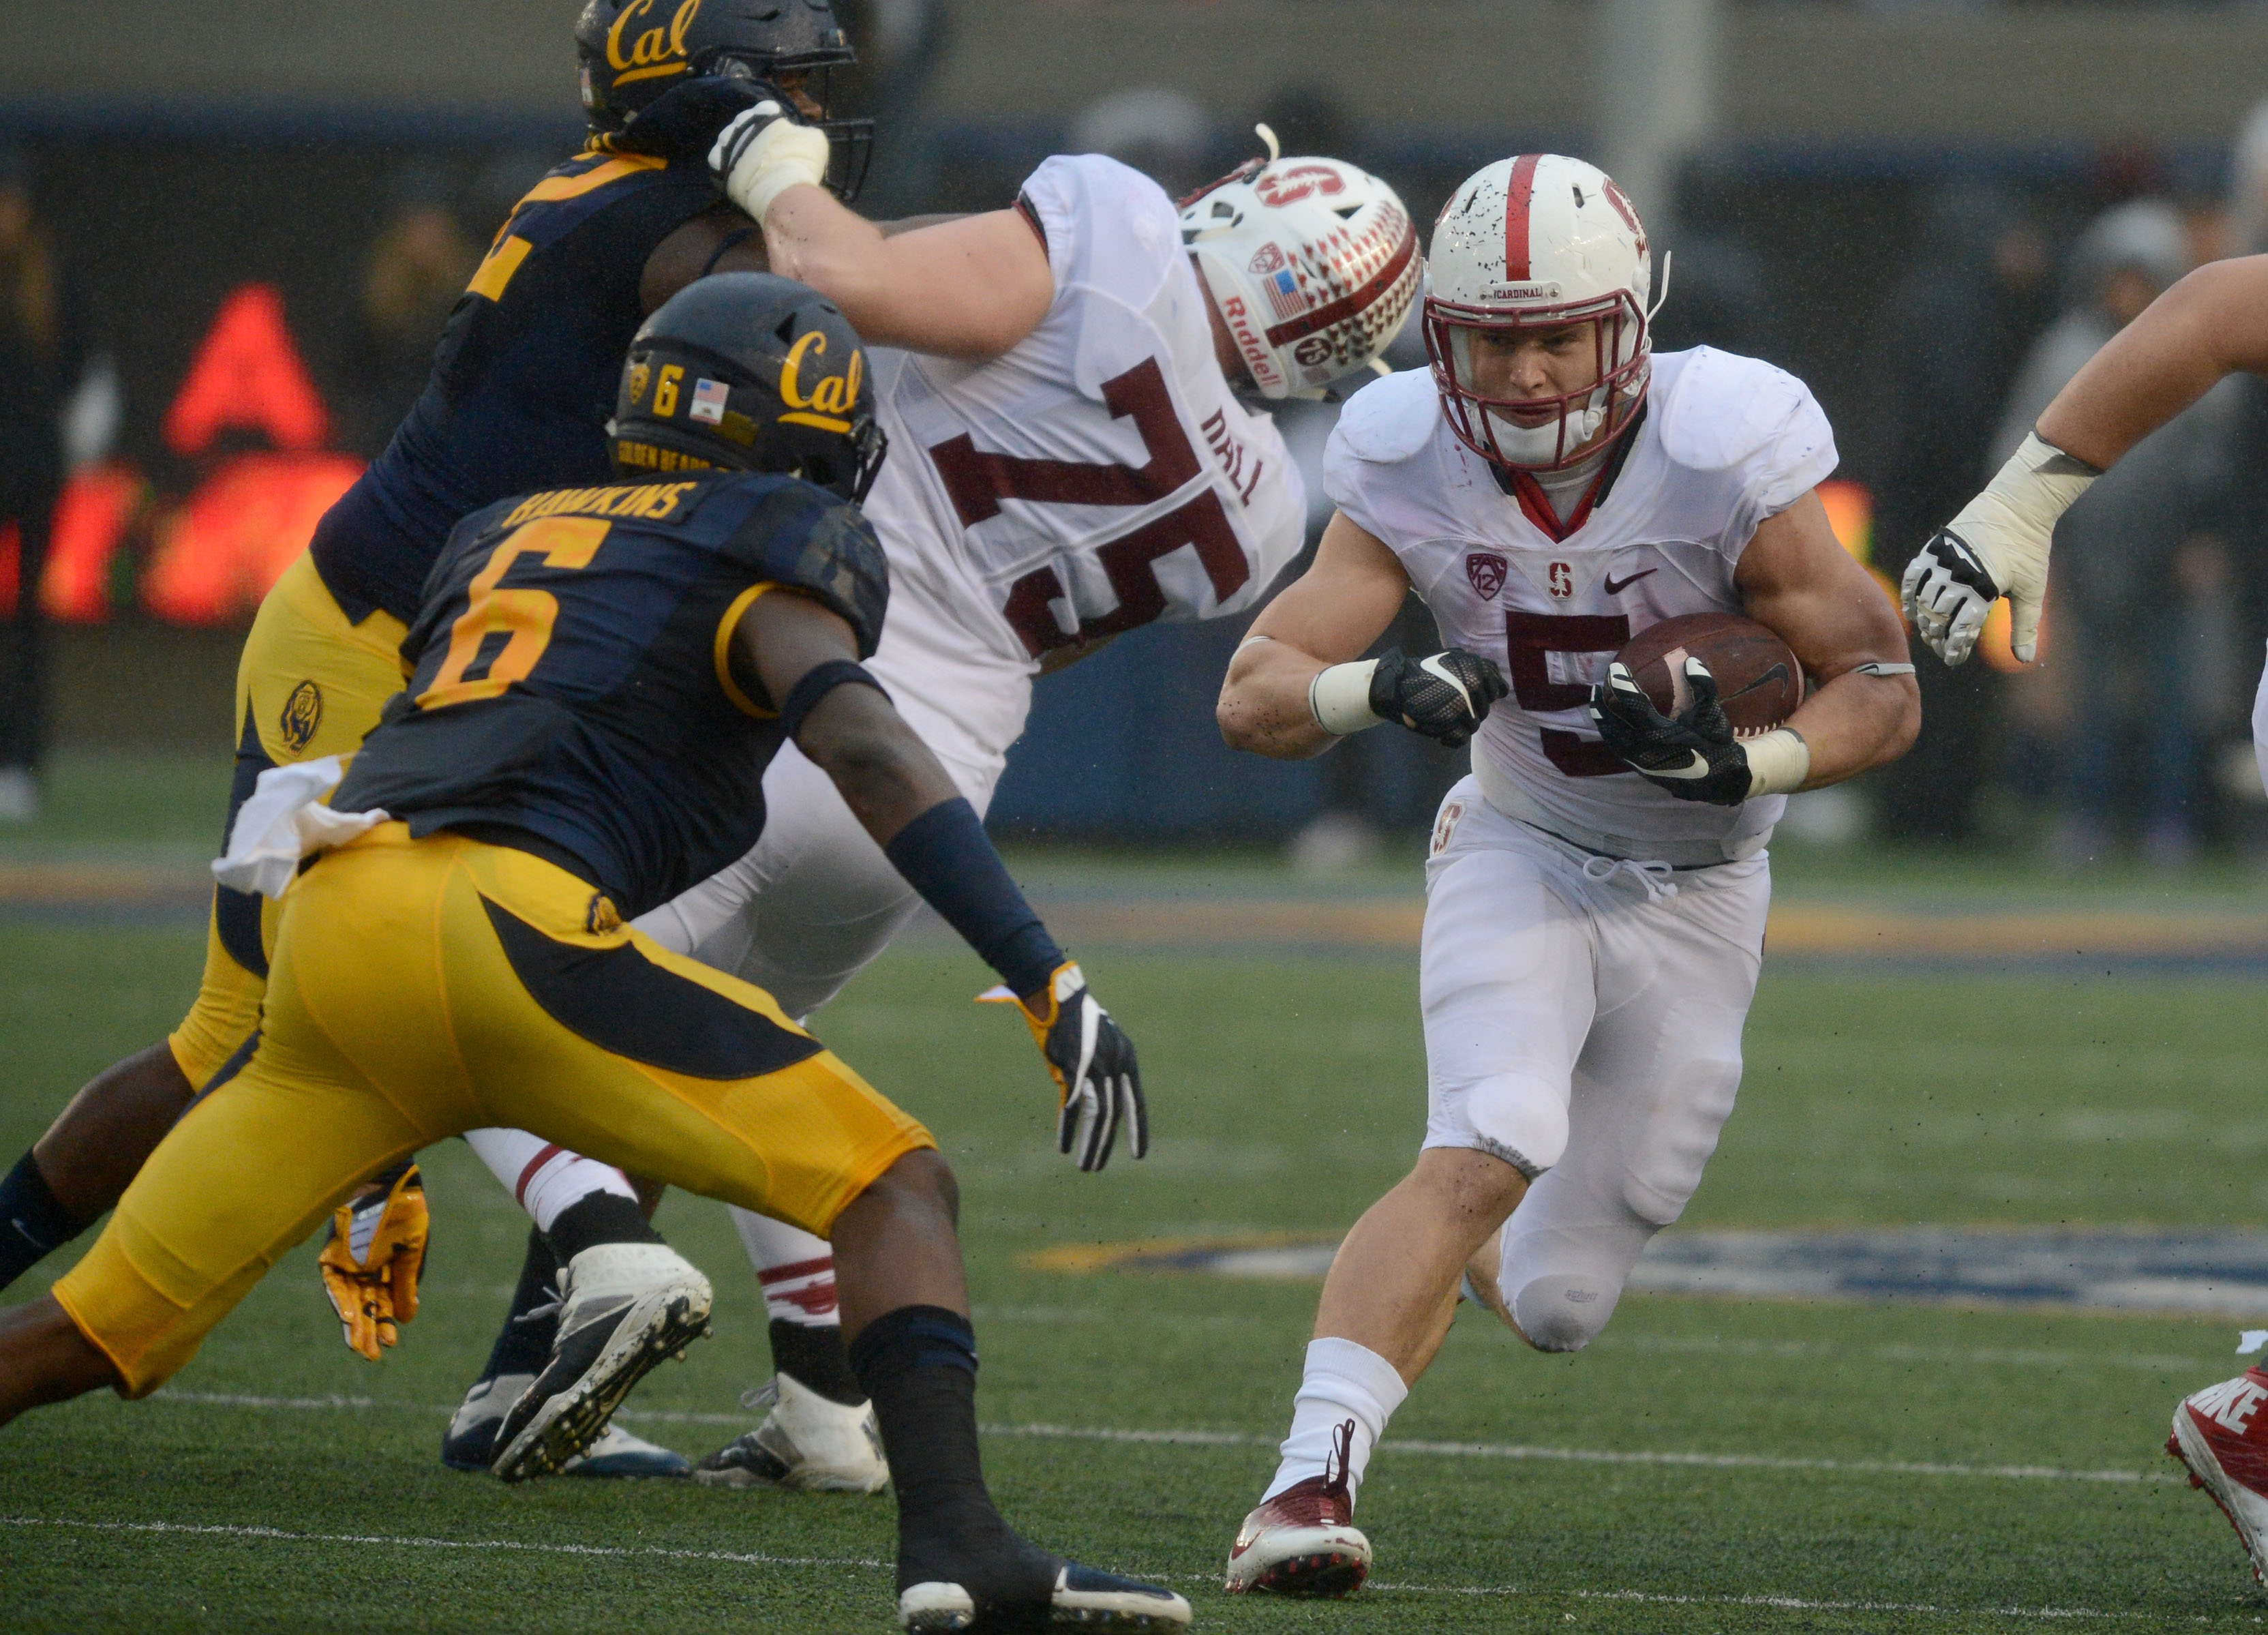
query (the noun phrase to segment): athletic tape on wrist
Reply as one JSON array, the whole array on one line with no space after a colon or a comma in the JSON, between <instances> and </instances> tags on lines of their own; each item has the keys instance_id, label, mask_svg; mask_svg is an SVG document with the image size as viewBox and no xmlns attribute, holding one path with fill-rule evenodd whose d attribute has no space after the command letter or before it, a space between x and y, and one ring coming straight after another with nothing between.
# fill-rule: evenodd
<instances>
[{"instance_id":1,"label":"athletic tape on wrist","mask_svg":"<svg viewBox=\"0 0 2268 1635\"><path fill-rule=\"evenodd\" d=\"M789 188L799 185L822 186L832 151L825 132L781 119L761 132L733 166L725 190L729 198L760 225L773 203Z\"/></svg>"},{"instance_id":2,"label":"athletic tape on wrist","mask_svg":"<svg viewBox=\"0 0 2268 1635\"><path fill-rule=\"evenodd\" d=\"M1318 673L1311 682L1308 703L1314 719L1322 728L1336 736L1344 736L1380 724L1381 718L1370 708L1369 689L1378 661L1374 659L1331 666Z\"/></svg>"},{"instance_id":3,"label":"athletic tape on wrist","mask_svg":"<svg viewBox=\"0 0 2268 1635\"><path fill-rule=\"evenodd\" d=\"M1783 727L1744 742L1743 747L1752 778L1746 799L1792 792L1800 788L1809 777L1811 756L1808 743L1798 732Z\"/></svg>"}]
</instances>

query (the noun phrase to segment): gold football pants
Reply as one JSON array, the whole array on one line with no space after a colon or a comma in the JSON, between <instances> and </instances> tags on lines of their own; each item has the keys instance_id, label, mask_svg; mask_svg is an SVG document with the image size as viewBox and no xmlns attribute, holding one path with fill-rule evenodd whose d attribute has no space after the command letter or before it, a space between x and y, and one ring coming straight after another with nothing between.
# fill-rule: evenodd
<instances>
[{"instance_id":1,"label":"gold football pants","mask_svg":"<svg viewBox=\"0 0 2268 1635\"><path fill-rule=\"evenodd\" d=\"M353 753L378 721L382 706L404 681L399 650L406 628L390 614L374 610L356 625L340 608L305 553L287 569L264 599L240 655L235 692L235 721L239 739L228 823L267 767ZM258 1022L276 926L276 904L258 895L217 887L209 926L207 956L198 998L167 1042L191 1086L201 1089L251 1036Z\"/></svg>"},{"instance_id":2,"label":"gold football pants","mask_svg":"<svg viewBox=\"0 0 2268 1635\"><path fill-rule=\"evenodd\" d=\"M762 990L669 952L621 923L612 904L588 884L533 855L444 833L416 842L394 821L330 854L299 877L283 901L261 1033L240 1071L222 1074L146 1161L93 1248L53 1290L76 1324L119 1368L128 1396L149 1393L190 1359L204 1337L265 1272L373 1173L426 1145L475 1127L518 1127L626 1169L828 1234L838 1212L907 1152L935 1145L927 1132L790 1020Z\"/></svg>"}]
</instances>

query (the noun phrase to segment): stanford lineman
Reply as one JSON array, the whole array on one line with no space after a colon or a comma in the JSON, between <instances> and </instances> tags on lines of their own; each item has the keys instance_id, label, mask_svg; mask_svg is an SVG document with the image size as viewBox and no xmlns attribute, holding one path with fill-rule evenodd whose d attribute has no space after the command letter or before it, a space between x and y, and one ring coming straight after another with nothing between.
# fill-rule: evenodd
<instances>
[{"instance_id":1,"label":"stanford lineman","mask_svg":"<svg viewBox=\"0 0 2268 1635\"><path fill-rule=\"evenodd\" d=\"M866 340L889 457L863 509L884 541L892 577L890 611L872 669L981 815L1027 714L1034 679L1146 623L1217 618L1248 609L1300 549L1306 524L1304 488L1271 419L1238 400L1310 394L1371 367L1415 306L1421 273L1416 230L1393 189L1353 166L1318 157L1255 160L1179 207L1142 174L1099 155L1049 158L1026 182L1013 208L887 237L815 187L823 144L770 104L724 133L716 158L721 185L764 229L772 267L830 296ZM909 921L919 902L821 774L788 748L766 773L764 840L740 863L638 923L661 943L763 985L796 1018L821 1008ZM887 1477L838 1335L829 1246L797 1229L738 1209L733 1212L767 1291L776 1364L765 1423L706 1460L696 1475L711 1483L878 1491ZM512 1185L527 1156L500 1137L491 1167Z\"/></svg>"},{"instance_id":2,"label":"stanford lineman","mask_svg":"<svg viewBox=\"0 0 2268 1635\"><path fill-rule=\"evenodd\" d=\"M1219 718L1232 745L1285 759L1311 755L1384 718L1473 752L1473 770L1445 799L1431 845L1420 977L1430 1080L1428 1122L1416 1167L1352 1228L1329 1275L1279 1469L1233 1543L1228 1588L1344 1595L1365 1580L1372 1549L1351 1519L1364 1467L1390 1415L1440 1345L1462 1286L1541 1351L1579 1351L1603 1328L1645 1241L1683 1212L1734 1101L1742 1026L1758 974L1770 884L1764 849L1787 792L1830 784L1902 753L1918 727L1918 703L1896 611L1835 540L1813 488L1836 464L1830 429L1802 383L1765 364L1704 349L1653 358L1646 338L1652 265L1637 214L1602 172L1567 157L1530 154L1488 166L1457 189L1435 227L1424 314L1433 372L1377 381L1349 403L1325 457L1336 512L1311 570L1262 614L1224 684ZM1610 658L1634 633L1666 617L1736 610L1774 629L1799 657L1815 689L1783 730L1735 742L1705 671L1688 670L1696 702L1675 719L1657 713ZM1452 646L1440 655L1359 661L1414 587Z\"/></svg>"}]
</instances>

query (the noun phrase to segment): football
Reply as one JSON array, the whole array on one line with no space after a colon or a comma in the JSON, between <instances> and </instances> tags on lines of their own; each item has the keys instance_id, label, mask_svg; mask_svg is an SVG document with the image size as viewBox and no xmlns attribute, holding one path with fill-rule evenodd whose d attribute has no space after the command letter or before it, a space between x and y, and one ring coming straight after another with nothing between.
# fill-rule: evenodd
<instances>
[{"instance_id":1,"label":"football","mask_svg":"<svg viewBox=\"0 0 2268 1635\"><path fill-rule=\"evenodd\" d=\"M1687 656L1699 659L1717 681L1719 696L1736 737L1752 737L1781 725L1801 703L1804 694L1801 667L1791 650L1773 631L1755 621L1727 612L1707 612L1669 618L1642 630L1616 654L1660 711L1675 716L1690 703L1683 666Z\"/></svg>"}]
</instances>

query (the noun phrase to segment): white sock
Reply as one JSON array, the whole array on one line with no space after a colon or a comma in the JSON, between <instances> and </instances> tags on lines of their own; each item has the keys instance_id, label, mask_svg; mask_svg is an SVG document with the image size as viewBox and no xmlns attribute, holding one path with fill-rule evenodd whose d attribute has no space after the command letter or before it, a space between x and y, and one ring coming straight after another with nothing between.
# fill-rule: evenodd
<instances>
[{"instance_id":1,"label":"white sock","mask_svg":"<svg viewBox=\"0 0 2268 1635\"><path fill-rule=\"evenodd\" d=\"M729 1211L762 1285L769 1317L807 1327L839 1326L835 1265L829 1242L775 1219L734 1206Z\"/></svg>"},{"instance_id":2,"label":"white sock","mask_svg":"<svg viewBox=\"0 0 2268 1635\"><path fill-rule=\"evenodd\" d=\"M595 1192L608 1192L636 1201L637 1194L622 1170L569 1151L526 1131L490 1127L465 1132L464 1139L527 1212L538 1228L546 1232L562 1212Z\"/></svg>"},{"instance_id":3,"label":"white sock","mask_svg":"<svg viewBox=\"0 0 2268 1635\"><path fill-rule=\"evenodd\" d=\"M1281 1462L1263 1499L1271 1498L1303 1480L1325 1474L1327 1463L1336 1464L1337 1439L1350 1420L1354 1425L1346 1474L1351 1502L1359 1489L1372 1450L1409 1390L1395 1367L1381 1356L1351 1340L1323 1337L1309 1344L1290 1432L1280 1447Z\"/></svg>"}]
</instances>

